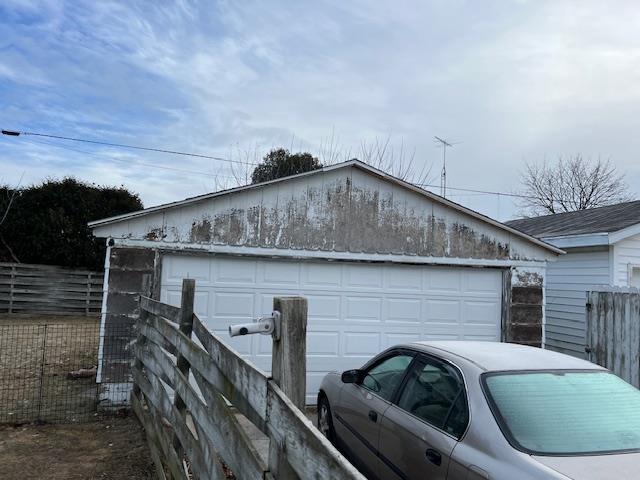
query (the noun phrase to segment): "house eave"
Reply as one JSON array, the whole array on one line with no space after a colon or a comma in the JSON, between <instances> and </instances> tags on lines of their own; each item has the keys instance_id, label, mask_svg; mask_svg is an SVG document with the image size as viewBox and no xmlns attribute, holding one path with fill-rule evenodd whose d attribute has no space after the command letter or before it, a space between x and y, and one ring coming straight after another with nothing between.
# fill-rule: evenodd
<instances>
[{"instance_id":1,"label":"house eave","mask_svg":"<svg viewBox=\"0 0 640 480\"><path fill-rule=\"evenodd\" d=\"M567 235L547 237L541 237L542 240L557 247L562 248L595 247L613 245L625 239L635 235L640 235L640 224L636 224L615 232L605 232L571 235Z\"/></svg>"},{"instance_id":2,"label":"house eave","mask_svg":"<svg viewBox=\"0 0 640 480\"><path fill-rule=\"evenodd\" d=\"M542 237L542 240L559 248L573 248L609 245L609 233L601 233L576 235L567 235L551 237Z\"/></svg>"}]
</instances>

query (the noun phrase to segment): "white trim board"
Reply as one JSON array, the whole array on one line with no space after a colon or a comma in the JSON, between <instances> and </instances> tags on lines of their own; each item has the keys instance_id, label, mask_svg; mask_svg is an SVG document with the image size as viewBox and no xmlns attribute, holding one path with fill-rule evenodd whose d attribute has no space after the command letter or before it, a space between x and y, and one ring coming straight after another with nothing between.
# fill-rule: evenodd
<instances>
[{"instance_id":1,"label":"white trim board","mask_svg":"<svg viewBox=\"0 0 640 480\"><path fill-rule=\"evenodd\" d=\"M597 246L612 245L632 236L640 234L640 223L615 232L605 232L574 235L568 235L549 237L541 237L542 240L559 248L571 248Z\"/></svg>"},{"instance_id":2,"label":"white trim board","mask_svg":"<svg viewBox=\"0 0 640 480\"><path fill-rule=\"evenodd\" d=\"M503 268L510 267L546 267L546 261L480 259L470 258L428 257L405 255L357 253L345 252L302 250L293 250L270 248L184 243L176 243L131 239L115 239L109 239L109 245L124 247L145 248L165 250L169 252L194 252L242 256L257 256L275 258L286 258L302 260L315 260L393 263L409 264L487 267Z\"/></svg>"}]
</instances>

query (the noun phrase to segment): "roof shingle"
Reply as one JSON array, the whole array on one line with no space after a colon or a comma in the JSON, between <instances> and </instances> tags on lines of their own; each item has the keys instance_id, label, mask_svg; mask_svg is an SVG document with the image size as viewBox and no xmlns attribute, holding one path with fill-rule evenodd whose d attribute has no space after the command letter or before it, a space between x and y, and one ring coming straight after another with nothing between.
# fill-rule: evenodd
<instances>
[{"instance_id":1,"label":"roof shingle","mask_svg":"<svg viewBox=\"0 0 640 480\"><path fill-rule=\"evenodd\" d=\"M509 226L522 232L540 238L544 238L560 236L615 232L631 226L640 223L640 200L584 210L529 218L525 218L504 222Z\"/></svg>"}]
</instances>

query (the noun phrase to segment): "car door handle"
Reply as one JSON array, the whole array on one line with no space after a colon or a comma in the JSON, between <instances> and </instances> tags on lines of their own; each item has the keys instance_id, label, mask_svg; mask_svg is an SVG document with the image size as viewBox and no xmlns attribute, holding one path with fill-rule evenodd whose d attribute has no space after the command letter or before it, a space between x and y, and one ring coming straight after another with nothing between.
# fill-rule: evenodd
<instances>
[{"instance_id":1,"label":"car door handle","mask_svg":"<svg viewBox=\"0 0 640 480\"><path fill-rule=\"evenodd\" d=\"M427 449L425 453L427 459L432 463L438 466L441 465L442 458L440 453L437 451L433 449Z\"/></svg>"},{"instance_id":2,"label":"car door handle","mask_svg":"<svg viewBox=\"0 0 640 480\"><path fill-rule=\"evenodd\" d=\"M369 419L374 422L378 422L377 421L378 416L376 412L372 410L370 410L368 414Z\"/></svg>"}]
</instances>

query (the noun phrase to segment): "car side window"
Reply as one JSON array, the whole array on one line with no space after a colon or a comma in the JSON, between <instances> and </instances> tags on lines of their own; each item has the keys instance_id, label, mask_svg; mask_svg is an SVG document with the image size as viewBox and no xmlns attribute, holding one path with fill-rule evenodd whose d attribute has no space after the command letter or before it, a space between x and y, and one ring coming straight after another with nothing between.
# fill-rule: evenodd
<instances>
[{"instance_id":1,"label":"car side window","mask_svg":"<svg viewBox=\"0 0 640 480\"><path fill-rule=\"evenodd\" d=\"M458 438L464 433L468 420L468 410L463 382L460 373L449 364L429 358L421 357L416 362L410 372L408 378L398 401L398 407L434 426Z\"/></svg>"},{"instance_id":2,"label":"car side window","mask_svg":"<svg viewBox=\"0 0 640 480\"><path fill-rule=\"evenodd\" d=\"M387 358L367 370L361 384L365 388L375 393L379 396L386 400L390 400L396 389L401 382L408 367L415 356L402 353L400 353Z\"/></svg>"}]
</instances>

